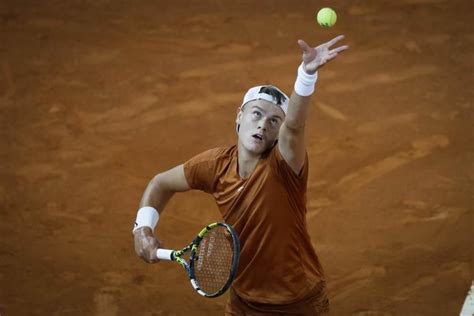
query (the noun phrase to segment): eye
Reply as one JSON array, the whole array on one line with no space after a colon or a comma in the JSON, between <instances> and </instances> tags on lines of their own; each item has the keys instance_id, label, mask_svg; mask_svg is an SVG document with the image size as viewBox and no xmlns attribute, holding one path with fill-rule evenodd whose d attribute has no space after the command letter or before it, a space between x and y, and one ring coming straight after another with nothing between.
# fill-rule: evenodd
<instances>
[{"instance_id":1,"label":"eye","mask_svg":"<svg viewBox=\"0 0 474 316\"><path fill-rule=\"evenodd\" d=\"M271 124L275 126L276 125L278 124L278 120L274 118L272 119L271 120Z\"/></svg>"},{"instance_id":2,"label":"eye","mask_svg":"<svg viewBox=\"0 0 474 316\"><path fill-rule=\"evenodd\" d=\"M258 111L256 110L252 112L253 117L256 118L260 118L261 117L261 113Z\"/></svg>"}]
</instances>

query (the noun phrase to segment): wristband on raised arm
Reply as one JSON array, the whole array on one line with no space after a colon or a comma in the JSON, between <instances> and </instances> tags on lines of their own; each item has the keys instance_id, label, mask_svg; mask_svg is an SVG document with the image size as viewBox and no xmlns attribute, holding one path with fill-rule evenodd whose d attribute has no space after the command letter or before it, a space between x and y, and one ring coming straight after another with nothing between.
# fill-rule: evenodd
<instances>
[{"instance_id":1,"label":"wristband on raised arm","mask_svg":"<svg viewBox=\"0 0 474 316\"><path fill-rule=\"evenodd\" d=\"M301 96L307 96L311 95L314 91L315 89L315 85L318 77L318 73L317 72L313 74L307 74L303 68L303 64L301 64L298 68L298 74L295 82L294 89L297 94Z\"/></svg>"}]
</instances>

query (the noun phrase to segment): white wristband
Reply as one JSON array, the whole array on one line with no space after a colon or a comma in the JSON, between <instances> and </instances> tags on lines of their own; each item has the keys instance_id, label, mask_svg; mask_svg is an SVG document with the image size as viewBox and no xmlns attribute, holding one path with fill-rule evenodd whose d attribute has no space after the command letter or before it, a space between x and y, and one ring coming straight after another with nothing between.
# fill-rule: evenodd
<instances>
[{"instance_id":1,"label":"white wristband","mask_svg":"<svg viewBox=\"0 0 474 316\"><path fill-rule=\"evenodd\" d=\"M305 72L303 68L303 64L301 64L298 68L298 73L297 78L295 82L294 89L297 94L301 96L308 96L312 94L314 92L316 83L318 78L318 73L312 74L308 74Z\"/></svg>"},{"instance_id":2,"label":"white wristband","mask_svg":"<svg viewBox=\"0 0 474 316\"><path fill-rule=\"evenodd\" d=\"M148 206L144 206L146 207L142 207L138 210L136 219L134 224L133 233L139 228L142 227L149 227L154 231L159 219L159 214L155 208Z\"/></svg>"}]
</instances>

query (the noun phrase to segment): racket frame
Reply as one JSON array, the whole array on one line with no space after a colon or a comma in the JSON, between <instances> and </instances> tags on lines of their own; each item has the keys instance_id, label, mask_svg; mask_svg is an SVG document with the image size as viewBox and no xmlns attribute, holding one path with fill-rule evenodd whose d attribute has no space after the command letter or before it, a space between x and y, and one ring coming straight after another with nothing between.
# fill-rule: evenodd
<instances>
[{"instance_id":1,"label":"racket frame","mask_svg":"<svg viewBox=\"0 0 474 316\"><path fill-rule=\"evenodd\" d=\"M237 234L231 225L220 222L216 222L208 225L201 230L193 241L188 245L180 250L158 249L157 254L158 259L175 261L179 264L186 270L192 286L196 292L205 297L212 298L222 295L230 286L236 275L240 256L240 243ZM224 227L229 233L232 239L233 249L232 265L231 266L229 278L222 288L213 293L207 293L201 289L194 273L194 264L199 256L196 253L200 243L203 239L210 231L219 226ZM183 255L190 251L189 264L183 257Z\"/></svg>"}]
</instances>

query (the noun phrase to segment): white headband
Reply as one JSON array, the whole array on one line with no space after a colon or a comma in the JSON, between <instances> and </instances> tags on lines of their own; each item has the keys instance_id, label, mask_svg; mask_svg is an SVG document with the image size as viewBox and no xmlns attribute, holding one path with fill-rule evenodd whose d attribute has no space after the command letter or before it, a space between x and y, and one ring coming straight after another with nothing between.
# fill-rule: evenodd
<instances>
[{"instance_id":1,"label":"white headband","mask_svg":"<svg viewBox=\"0 0 474 316\"><path fill-rule=\"evenodd\" d=\"M248 90L244 97L243 102L241 108L247 103L251 101L258 100L265 100L270 102L280 107L286 115L288 110L289 99L288 96L275 86L267 85L263 85L259 86L256 86ZM278 99L275 97L266 93L260 92L262 88L266 87L275 89L278 91L285 97L281 100L281 104L278 103Z\"/></svg>"}]
</instances>

